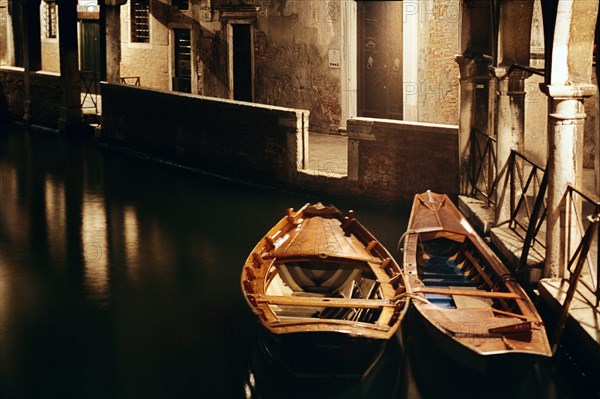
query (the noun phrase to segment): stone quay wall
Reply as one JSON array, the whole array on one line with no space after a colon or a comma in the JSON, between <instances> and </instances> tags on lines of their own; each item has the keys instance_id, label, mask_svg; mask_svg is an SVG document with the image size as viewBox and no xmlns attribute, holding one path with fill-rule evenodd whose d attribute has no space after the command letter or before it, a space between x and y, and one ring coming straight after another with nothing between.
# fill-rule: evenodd
<instances>
[{"instance_id":1,"label":"stone quay wall","mask_svg":"<svg viewBox=\"0 0 600 399\"><path fill-rule=\"evenodd\" d=\"M290 181L304 162L305 155L300 144L307 141L308 129L308 111L229 100L129 86L101 83L103 113L101 139L109 143L150 154L161 159L175 162L227 177L251 181L262 184L283 184Z\"/></svg>"},{"instance_id":2,"label":"stone quay wall","mask_svg":"<svg viewBox=\"0 0 600 399\"><path fill-rule=\"evenodd\" d=\"M441 193L445 193L455 199L458 193L459 170L458 165L458 127L454 125L447 125L366 118L356 118L348 120L349 155L348 174L349 180L356 182L359 191L369 194L375 194L381 198L389 200L399 199L412 200L414 194L430 190ZM356 159L355 163L349 160Z\"/></svg>"},{"instance_id":3,"label":"stone quay wall","mask_svg":"<svg viewBox=\"0 0 600 399\"><path fill-rule=\"evenodd\" d=\"M331 197L356 198L384 203L399 201L411 201L415 193L429 190L446 193L456 198L458 191L458 126L363 118L348 119L348 174L344 175L325 171L308 169L309 111L127 86L102 83L103 115L101 139L108 143L230 178Z\"/></svg>"},{"instance_id":4,"label":"stone quay wall","mask_svg":"<svg viewBox=\"0 0 600 399\"><path fill-rule=\"evenodd\" d=\"M53 130L58 130L59 108L62 93L60 81L60 75L53 73L39 71L30 73L30 118L29 123L33 126ZM22 121L24 114L24 73L23 68L13 67L0 67L0 118L15 121Z\"/></svg>"}]
</instances>

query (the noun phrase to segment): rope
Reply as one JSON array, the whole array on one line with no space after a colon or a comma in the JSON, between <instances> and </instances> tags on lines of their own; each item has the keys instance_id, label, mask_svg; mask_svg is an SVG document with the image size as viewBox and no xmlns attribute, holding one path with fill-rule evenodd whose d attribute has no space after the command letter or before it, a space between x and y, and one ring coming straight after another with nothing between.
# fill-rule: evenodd
<instances>
[{"instance_id":1,"label":"rope","mask_svg":"<svg viewBox=\"0 0 600 399\"><path fill-rule=\"evenodd\" d=\"M399 294L393 297L392 300L394 302L398 302L406 298L417 300L418 300L424 303L428 304L432 303L429 300L419 295L414 293L410 293L406 292L406 293Z\"/></svg>"}]
</instances>

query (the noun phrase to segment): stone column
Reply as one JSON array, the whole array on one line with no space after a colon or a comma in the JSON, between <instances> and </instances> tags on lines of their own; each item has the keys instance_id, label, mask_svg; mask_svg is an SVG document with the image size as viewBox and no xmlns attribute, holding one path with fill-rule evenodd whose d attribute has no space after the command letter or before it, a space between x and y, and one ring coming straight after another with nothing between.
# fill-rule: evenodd
<instances>
[{"instance_id":1,"label":"stone column","mask_svg":"<svg viewBox=\"0 0 600 399\"><path fill-rule=\"evenodd\" d=\"M60 69L61 81L61 103L59 109L59 115L58 126L60 132L67 133L74 132L81 129L82 125L81 98L81 84L80 73L78 63L77 16L77 0L67 0L60 2L58 9L59 36Z\"/></svg>"},{"instance_id":2,"label":"stone column","mask_svg":"<svg viewBox=\"0 0 600 399\"><path fill-rule=\"evenodd\" d=\"M36 71L41 69L41 51L39 1L32 2L21 0L18 4L22 20L20 24L23 51L22 54L22 61L24 70L23 93L23 124L28 125L31 121L31 72Z\"/></svg>"},{"instance_id":3,"label":"stone column","mask_svg":"<svg viewBox=\"0 0 600 399\"><path fill-rule=\"evenodd\" d=\"M594 172L595 193L597 197L600 197L600 112L597 119L597 123L595 131L595 149L594 166L595 174ZM596 82L597 86L600 85L600 67L596 62L595 70L596 78ZM600 39L600 23L598 23L596 30L596 37L597 43ZM597 92L598 96L598 103L600 103L600 90Z\"/></svg>"},{"instance_id":4,"label":"stone column","mask_svg":"<svg viewBox=\"0 0 600 399\"><path fill-rule=\"evenodd\" d=\"M492 61L487 57L470 57L463 55L458 55L454 57L459 67L460 92L459 107L460 112L459 117L459 142L458 146L459 152L459 194L464 195L470 194L472 188L469 181L470 151L470 143L471 129L482 121L484 117L487 125L487 105L482 109L475 104L476 90L485 90L489 88L489 77L487 73L488 64Z\"/></svg>"},{"instance_id":5,"label":"stone column","mask_svg":"<svg viewBox=\"0 0 600 399\"><path fill-rule=\"evenodd\" d=\"M511 205L510 190L507 171L507 163L513 150L523 153L524 143L524 136L525 94L524 87L527 74L520 70L513 70L509 76L505 68L494 68L494 72L497 79L498 93L497 126L497 146L496 150L497 174L503 177L498 181L496 196L497 200L496 207L496 225L509 221L511 216Z\"/></svg>"},{"instance_id":6,"label":"stone column","mask_svg":"<svg viewBox=\"0 0 600 399\"><path fill-rule=\"evenodd\" d=\"M468 195L471 189L469 181L470 138L471 130L473 122L473 109L474 87L473 77L475 66L475 60L462 55L456 55L455 60L459 66L460 95L459 104L459 138L458 142L459 158L459 193L463 195Z\"/></svg>"},{"instance_id":7,"label":"stone column","mask_svg":"<svg viewBox=\"0 0 600 399\"><path fill-rule=\"evenodd\" d=\"M120 83L121 42L121 26L120 7L127 2L125 0L104 0L105 8L105 33L106 55L106 80L110 83Z\"/></svg>"},{"instance_id":8,"label":"stone column","mask_svg":"<svg viewBox=\"0 0 600 399\"><path fill-rule=\"evenodd\" d=\"M567 260L565 207L566 191L569 183L579 188L583 171L582 160L582 144L584 121L586 116L584 108L584 98L592 95L597 88L592 85L569 86L549 85L544 88L546 93L550 98L550 104L548 130L549 155L547 168L548 176L548 192L546 226L546 255L544 277L556 278L564 276L564 266Z\"/></svg>"}]
</instances>

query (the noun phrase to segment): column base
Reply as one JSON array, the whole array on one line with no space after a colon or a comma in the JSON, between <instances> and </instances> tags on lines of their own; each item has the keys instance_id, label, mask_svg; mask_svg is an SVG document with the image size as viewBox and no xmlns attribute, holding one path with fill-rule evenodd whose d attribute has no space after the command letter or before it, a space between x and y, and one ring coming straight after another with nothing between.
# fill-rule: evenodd
<instances>
[{"instance_id":1,"label":"column base","mask_svg":"<svg viewBox=\"0 0 600 399\"><path fill-rule=\"evenodd\" d=\"M84 122L80 107L60 107L59 113L58 126L59 133L62 133L68 135L76 135L78 136L91 134L94 131Z\"/></svg>"}]
</instances>

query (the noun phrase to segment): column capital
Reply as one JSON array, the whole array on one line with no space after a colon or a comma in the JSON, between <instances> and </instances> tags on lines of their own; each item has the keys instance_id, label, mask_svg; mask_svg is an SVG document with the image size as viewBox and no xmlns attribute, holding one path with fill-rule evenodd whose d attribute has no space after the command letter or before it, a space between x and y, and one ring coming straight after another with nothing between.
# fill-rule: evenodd
<instances>
[{"instance_id":1,"label":"column capital","mask_svg":"<svg viewBox=\"0 0 600 399\"><path fill-rule=\"evenodd\" d=\"M491 64L492 58L488 56L484 55L472 55L458 54L454 56L454 61L459 65L460 78L461 80L470 79L481 74L481 68L487 68L487 66Z\"/></svg>"},{"instance_id":2,"label":"column capital","mask_svg":"<svg viewBox=\"0 0 600 399\"><path fill-rule=\"evenodd\" d=\"M121 6L127 3L127 0L104 0L105 5L108 6Z\"/></svg>"},{"instance_id":3,"label":"column capital","mask_svg":"<svg viewBox=\"0 0 600 399\"><path fill-rule=\"evenodd\" d=\"M489 69L490 74L494 77L498 79L503 79L507 78L512 81L516 81L520 80L522 81L526 79L532 75L532 73L524 69L516 68L512 65L510 66L504 65L500 65L496 67L490 66Z\"/></svg>"},{"instance_id":4,"label":"column capital","mask_svg":"<svg viewBox=\"0 0 600 399\"><path fill-rule=\"evenodd\" d=\"M581 99L593 96L597 91L597 86L589 83L583 83L585 84L569 85L551 85L541 84L540 87L542 91L548 96L554 99Z\"/></svg>"}]
</instances>

